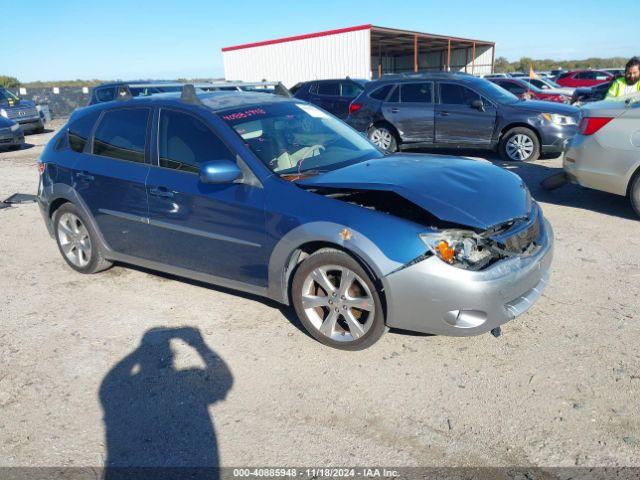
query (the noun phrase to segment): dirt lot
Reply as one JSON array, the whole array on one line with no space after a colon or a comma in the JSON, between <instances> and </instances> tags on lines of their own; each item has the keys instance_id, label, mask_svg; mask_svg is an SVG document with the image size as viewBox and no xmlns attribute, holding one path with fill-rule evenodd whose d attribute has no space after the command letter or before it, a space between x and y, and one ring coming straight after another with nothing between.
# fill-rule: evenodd
<instances>
[{"instance_id":1,"label":"dirt lot","mask_svg":"<svg viewBox=\"0 0 640 480\"><path fill-rule=\"evenodd\" d=\"M503 337L450 338L391 332L371 349L350 354L321 346L299 330L288 310L258 298L121 266L93 276L82 276L67 267L45 228L35 203L0 210L0 466L101 466L105 463L171 464L270 465L274 466L415 465L621 466L640 465L640 312L640 227L625 199L571 186L551 192L541 191L537 182L560 169L560 159L507 165L525 179L556 231L556 251L550 287L532 310L503 328ZM0 199L16 192L37 193L36 159L52 133L26 137L31 146L18 152L0 152Z\"/></svg>"}]
</instances>

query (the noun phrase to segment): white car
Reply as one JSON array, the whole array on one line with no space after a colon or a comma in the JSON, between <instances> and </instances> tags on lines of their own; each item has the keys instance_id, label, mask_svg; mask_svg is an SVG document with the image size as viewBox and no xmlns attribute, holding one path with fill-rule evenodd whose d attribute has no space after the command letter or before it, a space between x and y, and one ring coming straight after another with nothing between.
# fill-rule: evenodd
<instances>
[{"instance_id":1,"label":"white car","mask_svg":"<svg viewBox=\"0 0 640 480\"><path fill-rule=\"evenodd\" d=\"M604 101L587 104L582 107L582 116L578 132L572 140L564 157L563 166L569 181L590 188L628 197L636 213L640 216L640 95L636 94L620 101Z\"/></svg>"},{"instance_id":2,"label":"white car","mask_svg":"<svg viewBox=\"0 0 640 480\"><path fill-rule=\"evenodd\" d=\"M569 87L564 87L554 82L550 79L544 78L538 78L522 77L520 79L542 90L546 93L555 94L565 95L571 97L575 90L575 88Z\"/></svg>"}]
</instances>

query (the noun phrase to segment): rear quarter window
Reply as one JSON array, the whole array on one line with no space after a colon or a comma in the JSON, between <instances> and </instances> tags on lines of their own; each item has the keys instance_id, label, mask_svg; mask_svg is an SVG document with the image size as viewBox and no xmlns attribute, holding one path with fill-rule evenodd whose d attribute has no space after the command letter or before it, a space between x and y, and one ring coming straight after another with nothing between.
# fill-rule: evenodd
<instances>
[{"instance_id":1,"label":"rear quarter window","mask_svg":"<svg viewBox=\"0 0 640 480\"><path fill-rule=\"evenodd\" d=\"M100 111L96 111L76 118L72 118L67 128L67 134L66 136L69 147L76 152L82 152L90 136L96 121L99 117Z\"/></svg>"},{"instance_id":2,"label":"rear quarter window","mask_svg":"<svg viewBox=\"0 0 640 480\"><path fill-rule=\"evenodd\" d=\"M393 87L393 85L385 85L383 86L378 88L373 91L369 94L369 97L374 99L377 100L384 101Z\"/></svg>"}]
</instances>

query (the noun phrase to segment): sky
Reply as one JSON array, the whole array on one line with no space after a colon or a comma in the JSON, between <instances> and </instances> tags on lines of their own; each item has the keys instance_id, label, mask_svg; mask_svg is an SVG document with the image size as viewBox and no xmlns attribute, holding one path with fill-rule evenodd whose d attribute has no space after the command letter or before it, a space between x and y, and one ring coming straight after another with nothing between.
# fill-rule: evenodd
<instances>
[{"instance_id":1,"label":"sky","mask_svg":"<svg viewBox=\"0 0 640 480\"><path fill-rule=\"evenodd\" d=\"M609 4L596 0L486 0L482 1L384 0L351 1L347 0L259 0L106 0L0 0L3 12L14 20L5 19L0 30L0 75L16 76L20 81L86 79L161 79L223 77L222 47L244 43L370 23L374 25L492 41L496 42L496 56L503 56L513 61L525 56L533 58L576 59L591 57L630 56L640 54L638 19L640 15L640 0L616 0Z\"/></svg>"}]
</instances>

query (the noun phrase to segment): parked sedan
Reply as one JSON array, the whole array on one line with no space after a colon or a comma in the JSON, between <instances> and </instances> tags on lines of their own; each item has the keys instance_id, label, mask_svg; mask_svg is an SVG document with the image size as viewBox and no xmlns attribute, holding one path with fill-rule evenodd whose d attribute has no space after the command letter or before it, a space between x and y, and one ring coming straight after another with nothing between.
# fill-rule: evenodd
<instances>
[{"instance_id":1,"label":"parked sedan","mask_svg":"<svg viewBox=\"0 0 640 480\"><path fill-rule=\"evenodd\" d=\"M505 89L521 99L531 99L561 103L569 103L570 96L558 92L541 89L524 80L524 76L523 78L503 79L490 79L490 81Z\"/></svg>"},{"instance_id":2,"label":"parked sedan","mask_svg":"<svg viewBox=\"0 0 640 480\"><path fill-rule=\"evenodd\" d=\"M0 148L6 148L10 150L19 149L24 142L24 135L20 126L20 125L12 120L0 116Z\"/></svg>"},{"instance_id":3,"label":"parked sedan","mask_svg":"<svg viewBox=\"0 0 640 480\"><path fill-rule=\"evenodd\" d=\"M81 273L93 273L107 268L116 260L261 295L292 306L311 336L332 347L353 350L370 346L390 327L453 336L476 335L496 329L527 310L540 295L547 282L552 255L553 231L519 176L486 162L453 157L401 154L387 156L342 121L311 104L294 99L259 93L216 92L197 94L191 86L182 93L133 98L79 109L46 147L41 157L38 202L46 225L68 266Z\"/></svg>"},{"instance_id":4,"label":"parked sedan","mask_svg":"<svg viewBox=\"0 0 640 480\"><path fill-rule=\"evenodd\" d=\"M295 97L312 103L317 105L329 112L340 118L346 118L348 114L348 109L350 104L363 90L368 81L366 80L352 79L348 78L339 80L320 80L301 83L295 86Z\"/></svg>"},{"instance_id":5,"label":"parked sedan","mask_svg":"<svg viewBox=\"0 0 640 480\"><path fill-rule=\"evenodd\" d=\"M566 72L560 74L555 81L558 84L564 87L589 87L608 82L612 80L614 76L609 72L598 70L575 70Z\"/></svg>"},{"instance_id":6,"label":"parked sedan","mask_svg":"<svg viewBox=\"0 0 640 480\"><path fill-rule=\"evenodd\" d=\"M559 154L563 152L568 141L576 131L579 118L579 109L555 102L523 101L490 81L463 74L441 73L431 73L412 77L391 78L372 82L366 86L365 91L351 103L347 122L359 131L366 132L373 143L388 152L412 148L454 148L496 150L507 160L536 160L540 154Z\"/></svg>"},{"instance_id":7,"label":"parked sedan","mask_svg":"<svg viewBox=\"0 0 640 480\"><path fill-rule=\"evenodd\" d=\"M579 132L572 141L563 161L564 170L571 182L590 188L628 197L636 213L640 214L640 96L629 97L629 102L609 101L588 104L582 107L582 118L579 128Z\"/></svg>"},{"instance_id":8,"label":"parked sedan","mask_svg":"<svg viewBox=\"0 0 640 480\"><path fill-rule=\"evenodd\" d=\"M0 116L13 121L19 124L23 132L28 133L41 133L44 131L45 121L41 115L38 106L32 101L21 98L0 86Z\"/></svg>"}]
</instances>

